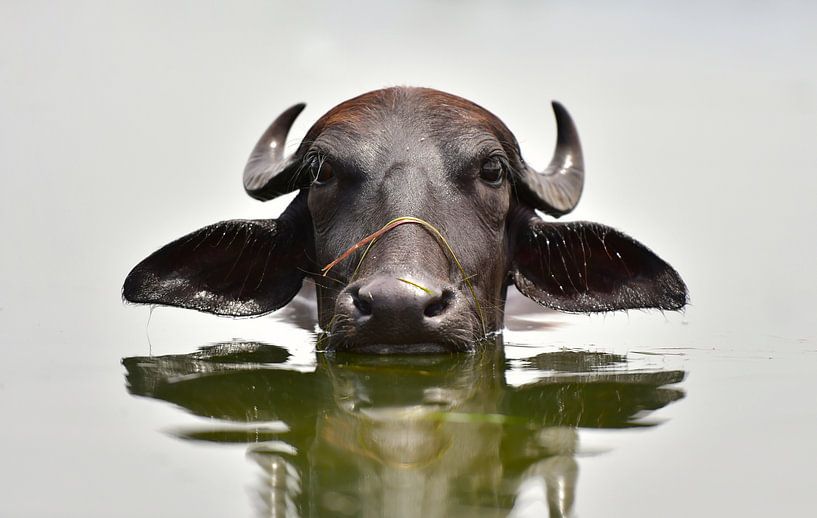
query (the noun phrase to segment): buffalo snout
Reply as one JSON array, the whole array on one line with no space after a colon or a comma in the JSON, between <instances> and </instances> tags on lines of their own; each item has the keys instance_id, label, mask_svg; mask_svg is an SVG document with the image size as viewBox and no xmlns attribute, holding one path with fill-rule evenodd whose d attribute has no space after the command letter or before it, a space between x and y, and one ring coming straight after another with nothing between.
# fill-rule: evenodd
<instances>
[{"instance_id":1,"label":"buffalo snout","mask_svg":"<svg viewBox=\"0 0 817 518\"><path fill-rule=\"evenodd\" d=\"M457 351L467 347L467 341L456 343L455 338L465 330L473 330L473 309L462 292L454 286L443 282L396 274L382 273L350 283L338 297L335 310L335 325L330 331L330 348L360 352L382 353L399 351L420 353Z\"/></svg>"}]
</instances>

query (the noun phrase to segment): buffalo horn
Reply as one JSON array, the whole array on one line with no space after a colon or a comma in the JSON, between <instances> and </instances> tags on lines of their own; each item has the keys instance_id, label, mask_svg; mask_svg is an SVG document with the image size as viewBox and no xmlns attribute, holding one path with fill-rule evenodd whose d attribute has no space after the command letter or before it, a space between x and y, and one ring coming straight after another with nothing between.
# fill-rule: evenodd
<instances>
[{"instance_id":1,"label":"buffalo horn","mask_svg":"<svg viewBox=\"0 0 817 518\"><path fill-rule=\"evenodd\" d=\"M243 182L245 190L251 197L263 201L269 200L297 189L296 180L299 164L291 157L284 159L284 147L287 135L294 121L305 107L305 103L299 103L291 107L279 115L263 134L255 146L246 164L243 176Z\"/></svg>"},{"instance_id":2,"label":"buffalo horn","mask_svg":"<svg viewBox=\"0 0 817 518\"><path fill-rule=\"evenodd\" d=\"M584 181L584 162L579 137L574 123L567 110L555 100L552 104L557 124L557 141L553 157L547 168L541 173L528 166L522 173L520 186L535 208L556 217L566 214L575 208L581 195Z\"/></svg>"}]
</instances>

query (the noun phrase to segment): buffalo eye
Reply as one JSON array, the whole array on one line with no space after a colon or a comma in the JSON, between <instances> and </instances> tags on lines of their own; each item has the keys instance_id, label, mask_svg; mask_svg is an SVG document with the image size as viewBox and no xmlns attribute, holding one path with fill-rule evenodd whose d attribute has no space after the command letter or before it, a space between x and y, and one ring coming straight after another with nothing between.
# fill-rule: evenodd
<instances>
[{"instance_id":1,"label":"buffalo eye","mask_svg":"<svg viewBox=\"0 0 817 518\"><path fill-rule=\"evenodd\" d=\"M334 177L334 173L332 165L325 157L316 155L308 158L308 167L315 184L322 184L327 182Z\"/></svg>"},{"instance_id":2,"label":"buffalo eye","mask_svg":"<svg viewBox=\"0 0 817 518\"><path fill-rule=\"evenodd\" d=\"M488 158L482 163L480 173L480 178L486 183L493 186L499 186L503 181L505 174L505 168L500 158L493 156Z\"/></svg>"}]
</instances>

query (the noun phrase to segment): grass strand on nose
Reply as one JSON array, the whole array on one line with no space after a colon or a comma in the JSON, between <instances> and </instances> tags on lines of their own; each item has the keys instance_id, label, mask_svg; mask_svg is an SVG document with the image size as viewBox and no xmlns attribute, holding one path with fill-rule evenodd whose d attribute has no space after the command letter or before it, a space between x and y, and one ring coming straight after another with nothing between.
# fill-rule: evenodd
<instances>
[{"instance_id":1,"label":"grass strand on nose","mask_svg":"<svg viewBox=\"0 0 817 518\"><path fill-rule=\"evenodd\" d=\"M410 285L417 288L426 293L430 295L434 294L432 290L421 285L408 279L403 278L398 276L397 280Z\"/></svg>"},{"instance_id":2,"label":"grass strand on nose","mask_svg":"<svg viewBox=\"0 0 817 518\"><path fill-rule=\"evenodd\" d=\"M360 240L331 262L321 269L325 277L331 269L365 245L368 245L364 251L352 275L352 280L356 275L363 261L376 240L389 231L403 224L419 224L434 235L448 253L462 276L462 280L467 286L474 301L475 308L483 331L484 336L487 332L482 309L470 279L473 275L468 275L448 242L438 229L428 222L420 218L404 216L391 220L378 230Z\"/></svg>"}]
</instances>

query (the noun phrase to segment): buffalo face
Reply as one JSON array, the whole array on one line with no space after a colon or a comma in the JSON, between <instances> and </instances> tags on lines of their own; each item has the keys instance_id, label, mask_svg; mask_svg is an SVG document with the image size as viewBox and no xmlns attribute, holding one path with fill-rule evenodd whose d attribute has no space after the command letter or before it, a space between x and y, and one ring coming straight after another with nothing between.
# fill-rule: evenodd
<instances>
[{"instance_id":1,"label":"buffalo face","mask_svg":"<svg viewBox=\"0 0 817 518\"><path fill-rule=\"evenodd\" d=\"M428 351L465 348L488 331L501 327L501 314L509 265L507 222L513 188L508 177L515 151L511 134L489 113L461 99L430 91L397 89L372 93L339 106L320 121L307 137L309 144L305 151L308 178L313 179L307 199L313 224L317 265L328 265L352 245L398 218L416 217L381 234L363 258L361 253L336 265L317 281L319 286L319 317L333 347L367 350Z\"/></svg>"},{"instance_id":2,"label":"buffalo face","mask_svg":"<svg viewBox=\"0 0 817 518\"><path fill-rule=\"evenodd\" d=\"M533 210L538 209L557 217L573 209L582 191L584 168L577 132L567 111L554 102L559 134L553 160L543 173L526 166L513 135L493 114L464 99L430 89L394 88L368 93L338 105L313 125L292 157L282 156L288 129L304 105L295 105L277 118L256 145L245 169L244 182L248 194L263 201L297 189L299 194L278 220L230 221L212 225L165 246L138 265L125 280L124 297L131 302L173 305L233 316L260 315L282 307L294 297L306 275L316 282L320 326L328 333L327 348L365 352L433 352L470 350L479 339L501 328L506 288L511 282L527 296L548 307L577 312L641 308L679 309L686 303L686 288L675 270L642 245L614 229L599 224L579 222L561 224L543 221Z\"/></svg>"}]
</instances>

